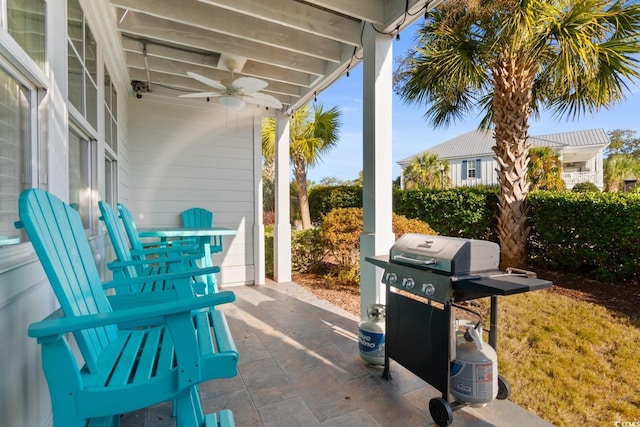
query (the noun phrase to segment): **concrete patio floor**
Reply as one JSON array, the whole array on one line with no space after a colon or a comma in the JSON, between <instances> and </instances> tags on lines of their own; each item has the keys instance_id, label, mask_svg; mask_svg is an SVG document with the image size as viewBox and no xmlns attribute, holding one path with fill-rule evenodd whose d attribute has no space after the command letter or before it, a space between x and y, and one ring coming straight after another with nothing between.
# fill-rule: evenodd
<instances>
[{"instance_id":1,"label":"concrete patio floor","mask_svg":"<svg viewBox=\"0 0 640 427\"><path fill-rule=\"evenodd\" d=\"M223 307L240 356L238 376L232 379L214 380L200 386L200 395L205 412L215 412L224 408L232 409L237 427L252 426L280 427L315 426L349 427L366 426L430 426L434 424L428 410L428 401L442 394L395 362L391 366L393 380L387 382L381 378L382 369L367 366L358 355L357 340L358 318L315 297L305 289L293 283L281 284L271 282L264 286L243 286L228 288L236 293L237 301ZM495 400L483 408L466 407L454 412L453 426L551 426L547 422L509 401ZM175 425L169 402L143 410L123 415L121 419L122 427L166 427Z\"/></svg>"}]
</instances>

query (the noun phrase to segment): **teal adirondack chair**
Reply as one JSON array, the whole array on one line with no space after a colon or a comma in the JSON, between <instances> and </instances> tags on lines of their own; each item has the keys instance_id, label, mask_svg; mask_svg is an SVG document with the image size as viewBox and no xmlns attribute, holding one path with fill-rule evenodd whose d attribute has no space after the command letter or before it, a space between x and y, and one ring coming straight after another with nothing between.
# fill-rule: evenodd
<instances>
[{"instance_id":1,"label":"teal adirondack chair","mask_svg":"<svg viewBox=\"0 0 640 427\"><path fill-rule=\"evenodd\" d=\"M199 295L204 294L207 283L207 275L216 273L220 271L219 267L207 267L199 268L195 262L200 258L198 244L190 245L184 244L162 247L134 249L129 247L129 240L123 231L116 213L109 204L100 200L98 204L101 212L100 219L104 222L112 244L117 260L107 265L113 272L115 277L119 278L123 277L128 278L136 277L155 276L172 272L189 271L194 278L191 284L193 289L175 289L182 296L188 296L194 293ZM129 289L122 289L121 292L131 292L154 293L169 291L175 287L169 282L158 281L147 283L145 287L137 287ZM199 280L199 276L203 276L205 280ZM157 258L146 258L153 255Z\"/></svg>"},{"instance_id":2,"label":"teal adirondack chair","mask_svg":"<svg viewBox=\"0 0 640 427\"><path fill-rule=\"evenodd\" d=\"M142 242L139 236L138 230L132 213L123 203L118 203L117 208L125 230L134 259L138 256L137 254L144 251L147 247L167 246L173 242L164 242L159 240L148 242ZM196 244L198 243L196 239L183 238L177 243L184 244Z\"/></svg>"},{"instance_id":3,"label":"teal adirondack chair","mask_svg":"<svg viewBox=\"0 0 640 427\"><path fill-rule=\"evenodd\" d=\"M190 209L183 211L181 215L184 228L190 228L211 227L213 224L213 213L207 209L201 208L190 208ZM211 253L222 252L223 248L222 243L222 236L215 236L211 237L201 237L201 239L210 239L210 243Z\"/></svg>"},{"instance_id":4,"label":"teal adirondack chair","mask_svg":"<svg viewBox=\"0 0 640 427\"><path fill-rule=\"evenodd\" d=\"M206 209L196 207L183 211L181 215L184 228L205 228L213 226L213 213ZM211 237L199 237L201 246L205 246L206 242L210 244L210 254L222 252L222 236L215 236ZM217 285L217 279L215 275L210 275L207 283L209 288L209 292L216 292L218 288Z\"/></svg>"},{"instance_id":5,"label":"teal adirondack chair","mask_svg":"<svg viewBox=\"0 0 640 427\"><path fill-rule=\"evenodd\" d=\"M229 378L237 375L238 355L223 313L210 307L234 301L235 295L228 291L195 298L181 298L163 303L133 307L114 311L103 289L144 283L147 278L124 279L102 284L79 214L67 204L42 189L27 189L21 195L19 201L19 222L15 225L26 230L62 309L42 321L30 325L28 334L41 344L43 368L49 388L53 411L54 427L119 426L119 415L166 401L175 401L177 425L187 427L234 427L233 415L228 409L207 416L203 413L197 390L198 383L217 378ZM85 366L79 366L75 355L67 339L68 333L73 333ZM123 329L118 325L137 323L137 328Z\"/></svg>"}]
</instances>

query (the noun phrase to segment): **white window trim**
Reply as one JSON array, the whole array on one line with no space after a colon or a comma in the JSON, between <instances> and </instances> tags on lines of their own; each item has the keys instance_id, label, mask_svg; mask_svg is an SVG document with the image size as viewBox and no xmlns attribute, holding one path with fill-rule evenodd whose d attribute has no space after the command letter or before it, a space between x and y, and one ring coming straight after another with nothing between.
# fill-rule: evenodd
<instances>
[{"instance_id":1,"label":"white window trim","mask_svg":"<svg viewBox=\"0 0 640 427\"><path fill-rule=\"evenodd\" d=\"M468 160L467 163L467 179L477 179L476 172L477 161L475 159L473 160ZM471 176L471 171L473 171L474 176ZM469 166L473 165L473 167L472 168Z\"/></svg>"},{"instance_id":2,"label":"white window trim","mask_svg":"<svg viewBox=\"0 0 640 427\"><path fill-rule=\"evenodd\" d=\"M46 163L46 150L42 149L47 145L44 130L40 128L39 124L48 114L46 107L42 109L42 103L48 88L47 80L42 71L3 28L0 32L0 65L19 83L30 91L30 137L29 158L27 162L25 171L31 187L38 188L46 185L47 176ZM32 261L34 256L33 247L29 241L24 241L17 244L4 246L0 252L0 273L11 270Z\"/></svg>"}]
</instances>

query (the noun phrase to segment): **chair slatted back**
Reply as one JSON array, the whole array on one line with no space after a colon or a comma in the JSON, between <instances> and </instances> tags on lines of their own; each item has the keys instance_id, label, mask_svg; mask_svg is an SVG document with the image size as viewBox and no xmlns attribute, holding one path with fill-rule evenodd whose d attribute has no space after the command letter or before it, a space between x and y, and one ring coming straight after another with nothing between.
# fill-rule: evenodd
<instances>
[{"instance_id":1,"label":"chair slatted back","mask_svg":"<svg viewBox=\"0 0 640 427\"><path fill-rule=\"evenodd\" d=\"M132 212L124 205L122 203L118 203L117 207L127 235L129 242L131 248L136 251L141 251L143 248L142 242L140 240L138 233L137 227L134 220Z\"/></svg>"},{"instance_id":2,"label":"chair slatted back","mask_svg":"<svg viewBox=\"0 0 640 427\"><path fill-rule=\"evenodd\" d=\"M41 189L28 189L21 194L19 200L19 210L20 222L15 225L24 228L31 241L64 313L68 317L87 315L108 312L112 310L103 289L99 274L85 232L80 216L76 210L56 197ZM93 372L98 371L97 358L104 348L117 338L117 327L110 326L85 330L74 334L82 355L89 370Z\"/></svg>"},{"instance_id":3,"label":"chair slatted back","mask_svg":"<svg viewBox=\"0 0 640 427\"><path fill-rule=\"evenodd\" d=\"M213 213L207 209L195 207L197 208L191 208L182 212L181 216L184 228L201 228L212 227L213 223ZM207 242L211 242L211 252L222 252L222 236L214 236L212 237L199 237L201 244Z\"/></svg>"},{"instance_id":4,"label":"chair slatted back","mask_svg":"<svg viewBox=\"0 0 640 427\"><path fill-rule=\"evenodd\" d=\"M112 244L117 260L123 262L127 262L133 259L129 246L130 241L121 227L121 223L116 213L110 205L103 201L99 201L98 203L101 214L100 219L104 222ZM138 276L136 268L132 266L129 266L124 268L126 269L126 277L134 278Z\"/></svg>"}]
</instances>

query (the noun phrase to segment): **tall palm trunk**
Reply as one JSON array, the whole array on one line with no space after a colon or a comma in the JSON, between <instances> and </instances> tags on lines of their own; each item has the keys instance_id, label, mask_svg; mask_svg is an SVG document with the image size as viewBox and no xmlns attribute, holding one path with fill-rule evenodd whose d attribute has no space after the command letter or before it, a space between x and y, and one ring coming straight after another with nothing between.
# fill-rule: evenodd
<instances>
[{"instance_id":1,"label":"tall palm trunk","mask_svg":"<svg viewBox=\"0 0 640 427\"><path fill-rule=\"evenodd\" d=\"M302 228L306 230L311 228L310 212L309 208L308 197L306 164L296 156L293 157L293 172L295 181L298 188L298 193L300 212L302 224Z\"/></svg>"},{"instance_id":2,"label":"tall palm trunk","mask_svg":"<svg viewBox=\"0 0 640 427\"><path fill-rule=\"evenodd\" d=\"M496 155L499 167L497 171L498 179L501 190L498 199L498 233L501 249L501 268L509 267L524 268L527 263L526 243L530 230L527 220L529 210L526 201L529 185L526 178L528 160L528 121L532 96L534 68L521 58L507 56L502 60L498 61L493 70L494 89L493 108L495 131L494 135L496 143L493 149Z\"/></svg>"}]
</instances>

